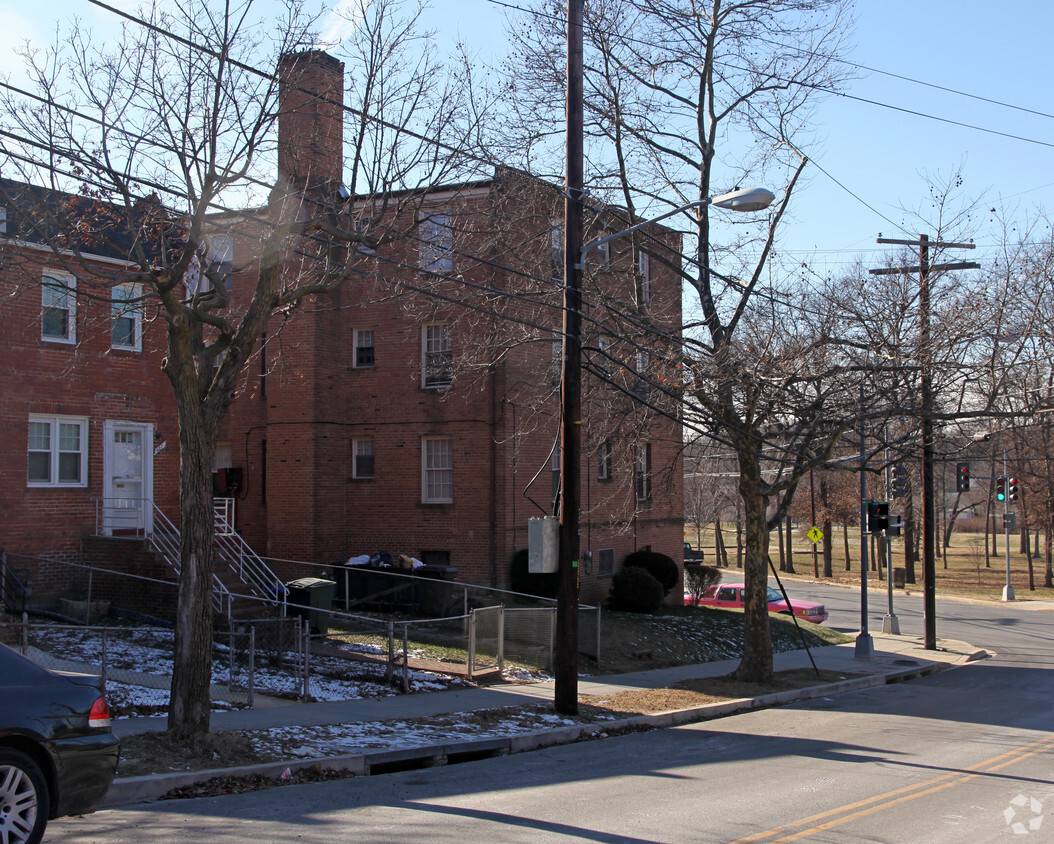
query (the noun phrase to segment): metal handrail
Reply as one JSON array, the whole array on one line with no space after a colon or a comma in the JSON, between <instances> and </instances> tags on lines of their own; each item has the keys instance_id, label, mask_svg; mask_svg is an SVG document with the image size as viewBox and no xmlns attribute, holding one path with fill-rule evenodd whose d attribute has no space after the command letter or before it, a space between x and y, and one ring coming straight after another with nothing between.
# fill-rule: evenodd
<instances>
[{"instance_id":1,"label":"metal handrail","mask_svg":"<svg viewBox=\"0 0 1054 844\"><path fill-rule=\"evenodd\" d=\"M219 556L231 569L243 584L260 599L283 602L285 591L283 583L233 528L220 511L216 509L214 517L214 545ZM150 537L152 543L165 557L178 573L180 554L180 531L156 504L154 504L154 528ZM234 596L216 572L213 572L214 603L218 612L223 612L224 604L229 612Z\"/></svg>"},{"instance_id":2,"label":"metal handrail","mask_svg":"<svg viewBox=\"0 0 1054 844\"><path fill-rule=\"evenodd\" d=\"M154 518L154 528L148 537L153 547L162 555L178 575L180 571L180 531L156 504L153 504ZM222 614L225 610L229 613L232 601L232 597L229 590L216 573L212 574L213 586L213 604L215 611Z\"/></svg>"},{"instance_id":3,"label":"metal handrail","mask_svg":"<svg viewBox=\"0 0 1054 844\"><path fill-rule=\"evenodd\" d=\"M243 539L221 513L217 512L215 518L217 528L215 532L215 544L222 557L234 570L242 582L254 588L262 598L281 601L285 593L284 584L255 551Z\"/></svg>"}]
</instances>

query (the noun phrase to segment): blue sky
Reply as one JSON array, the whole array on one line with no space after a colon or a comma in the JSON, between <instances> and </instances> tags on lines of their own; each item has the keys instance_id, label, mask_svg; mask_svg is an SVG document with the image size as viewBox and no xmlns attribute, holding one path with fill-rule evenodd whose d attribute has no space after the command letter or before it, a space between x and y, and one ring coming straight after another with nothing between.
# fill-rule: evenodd
<instances>
[{"instance_id":1,"label":"blue sky","mask_svg":"<svg viewBox=\"0 0 1054 844\"><path fill-rule=\"evenodd\" d=\"M814 167L794 206L793 217L783 239L783 249L804 260L814 260L831 271L858 256L874 266L889 249L875 245L875 236L913 237L923 230L899 209L925 209L927 175L938 177L962 167L964 197L984 196L982 212L1004 203L1022 217L1045 205L1054 187L1054 118L1031 114L862 70L846 91L852 96L1024 138L1018 140L843 98L829 98L818 108L816 133L804 151L825 173ZM1049 37L1054 28L1054 5L1036 0L1010 0L998 7L975 0L863 0L857 4L855 32L846 58L856 63L1029 110L1054 114L1054 105L1047 91ZM0 32L0 66L10 60L12 48L26 37L38 44L51 38L56 21L77 13L102 31L112 24L108 15L82 0L48 0L31 11L22 3L0 0L4 26ZM501 51L503 8L487 0L435 0L428 20L449 40L461 39L484 59ZM995 241L986 212L975 218L978 249L970 258L984 261L984 250ZM132 6L128 0L111 0L115 5Z\"/></svg>"}]
</instances>

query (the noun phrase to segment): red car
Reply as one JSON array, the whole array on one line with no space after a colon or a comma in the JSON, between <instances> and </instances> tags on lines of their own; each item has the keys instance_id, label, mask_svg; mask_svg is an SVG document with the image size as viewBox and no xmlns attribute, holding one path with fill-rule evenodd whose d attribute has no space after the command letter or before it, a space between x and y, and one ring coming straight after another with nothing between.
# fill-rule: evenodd
<instances>
[{"instance_id":1,"label":"red car","mask_svg":"<svg viewBox=\"0 0 1054 844\"><path fill-rule=\"evenodd\" d=\"M698 605L733 608L744 608L743 594L744 586L741 582L717 585L706 589L698 601ZM829 616L823 605L811 602L792 599L791 604L794 615L807 621L818 624L824 622ZM790 612L781 594L770 586L768 590L768 610L773 613L789 614ZM685 595L685 605L695 606L696 602L692 597Z\"/></svg>"}]
</instances>

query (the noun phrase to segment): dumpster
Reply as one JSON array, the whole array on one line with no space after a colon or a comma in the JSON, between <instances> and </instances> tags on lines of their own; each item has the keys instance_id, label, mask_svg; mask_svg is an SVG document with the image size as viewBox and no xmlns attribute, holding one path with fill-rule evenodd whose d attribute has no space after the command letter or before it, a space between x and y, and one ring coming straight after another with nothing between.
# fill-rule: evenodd
<instances>
[{"instance_id":1,"label":"dumpster","mask_svg":"<svg viewBox=\"0 0 1054 844\"><path fill-rule=\"evenodd\" d=\"M313 577L305 577L285 583L288 593L289 611L307 621L311 630L323 635L328 634L328 624L334 600L336 581Z\"/></svg>"}]
</instances>

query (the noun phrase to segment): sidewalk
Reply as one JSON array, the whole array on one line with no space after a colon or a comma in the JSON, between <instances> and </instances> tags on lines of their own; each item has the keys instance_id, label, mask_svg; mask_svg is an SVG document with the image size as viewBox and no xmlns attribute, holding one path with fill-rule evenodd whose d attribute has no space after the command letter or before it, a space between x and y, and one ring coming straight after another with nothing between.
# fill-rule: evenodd
<instances>
[{"instance_id":1,"label":"sidewalk","mask_svg":"<svg viewBox=\"0 0 1054 844\"><path fill-rule=\"evenodd\" d=\"M874 659L856 659L854 643L815 649L812 654L818 669L862 675L842 682L655 715L641 715L601 724L580 724L501 738L369 753L245 767L117 779L103 806L116 806L156 799L170 790L219 776L244 776L254 774L277 777L287 770L313 766L365 775L398 764L411 768L415 759L423 765L439 764L465 756L501 755L575 741L586 735L636 726L666 727L754 708L852 691L926 674L989 656L986 652L962 642L938 640L939 651L923 650L921 637L874 635ZM212 730L259 730L277 727L334 725L395 719L406 720L427 718L445 714L551 702L554 694L554 681L529 685L509 684L371 699L313 703L274 701L256 709L212 713ZM682 680L728 675L740 662L736 659L579 680L579 694L605 696L626 690L659 689ZM132 718L115 720L112 731L119 737L166 729L165 718ZM812 667L806 650L775 655L776 671Z\"/></svg>"}]
</instances>

